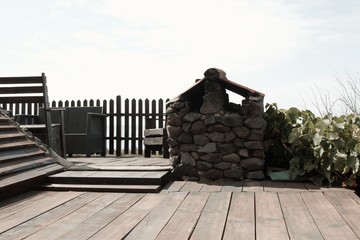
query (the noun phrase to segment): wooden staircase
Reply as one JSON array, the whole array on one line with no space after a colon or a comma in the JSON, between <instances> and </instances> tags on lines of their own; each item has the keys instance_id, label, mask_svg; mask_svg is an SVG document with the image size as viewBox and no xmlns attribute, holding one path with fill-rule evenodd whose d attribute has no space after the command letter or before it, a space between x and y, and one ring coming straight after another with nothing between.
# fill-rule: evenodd
<instances>
[{"instance_id":1,"label":"wooden staircase","mask_svg":"<svg viewBox=\"0 0 360 240\"><path fill-rule=\"evenodd\" d=\"M96 191L105 192L150 193L154 193L159 192L162 188L169 180L171 176L170 171L128 171L124 170L118 171L111 171L102 170L98 171L68 171L49 176L47 177L48 183L41 186L43 188L49 190L78 191Z\"/></svg>"},{"instance_id":2,"label":"wooden staircase","mask_svg":"<svg viewBox=\"0 0 360 240\"><path fill-rule=\"evenodd\" d=\"M10 118L6 115L0 114L0 199L4 199L32 189L36 187L46 179L46 176L63 171L63 167L55 163L53 159L45 154L45 152L38 147L35 141L29 140L23 132L19 131L17 127L10 122Z\"/></svg>"}]
</instances>

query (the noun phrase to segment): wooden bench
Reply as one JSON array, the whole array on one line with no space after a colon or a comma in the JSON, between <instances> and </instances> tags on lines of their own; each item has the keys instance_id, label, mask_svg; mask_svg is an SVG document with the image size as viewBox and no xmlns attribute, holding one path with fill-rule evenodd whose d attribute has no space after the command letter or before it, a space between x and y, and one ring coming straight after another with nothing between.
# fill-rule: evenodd
<instances>
[{"instance_id":1,"label":"wooden bench","mask_svg":"<svg viewBox=\"0 0 360 240\"><path fill-rule=\"evenodd\" d=\"M49 103L46 77L43 72L40 76L12 77L0 77L0 107L8 111L25 127L37 137L52 148L56 152L61 156L66 157L66 147L63 128L63 118L62 109L49 107ZM19 109L25 110L30 104L35 105L36 113L26 114L22 111L19 116ZM61 111L57 113L60 117L55 125L52 120L52 111ZM43 123L38 121L39 115L39 108L43 107L44 113ZM28 107L29 112L30 107Z\"/></svg>"},{"instance_id":2,"label":"wooden bench","mask_svg":"<svg viewBox=\"0 0 360 240\"><path fill-rule=\"evenodd\" d=\"M151 157L151 153L154 151L158 151L163 154L163 158L169 158L169 148L167 142L167 133L165 128L154 128L155 126L155 119L151 118L146 118L148 119L145 119L144 142L145 149L144 153L144 157L147 158Z\"/></svg>"}]
</instances>

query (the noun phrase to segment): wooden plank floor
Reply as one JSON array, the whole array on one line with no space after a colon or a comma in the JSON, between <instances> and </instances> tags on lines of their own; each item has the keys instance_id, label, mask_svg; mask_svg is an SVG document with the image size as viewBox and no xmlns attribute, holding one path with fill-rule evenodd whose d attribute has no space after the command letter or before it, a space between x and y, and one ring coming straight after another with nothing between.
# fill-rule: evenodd
<instances>
[{"instance_id":1,"label":"wooden plank floor","mask_svg":"<svg viewBox=\"0 0 360 240\"><path fill-rule=\"evenodd\" d=\"M286 239L360 239L360 199L351 190L331 188L318 188L309 184L295 183L284 183L264 181L256 182L251 181L203 183L174 181L170 183L158 194L81 192L70 192L33 191L0 202L0 239L173 239L273 239L277 240Z\"/></svg>"}]
</instances>

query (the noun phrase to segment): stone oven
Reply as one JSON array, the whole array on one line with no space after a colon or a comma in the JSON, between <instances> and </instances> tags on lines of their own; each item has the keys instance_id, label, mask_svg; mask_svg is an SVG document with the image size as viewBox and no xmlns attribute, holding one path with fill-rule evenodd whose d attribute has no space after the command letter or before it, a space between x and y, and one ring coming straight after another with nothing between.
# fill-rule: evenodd
<instances>
[{"instance_id":1,"label":"stone oven","mask_svg":"<svg viewBox=\"0 0 360 240\"><path fill-rule=\"evenodd\" d=\"M214 68L209 68L204 74L204 78L200 79L189 89L167 103L167 121L166 125L170 155L171 160L174 167L174 176L180 178L198 180L234 179L241 180L245 178L264 179L264 157L263 139L266 123L263 117L264 111L263 101L264 94L231 81L227 79L224 71ZM241 104L229 102L229 98L226 89L244 97Z\"/></svg>"}]
</instances>

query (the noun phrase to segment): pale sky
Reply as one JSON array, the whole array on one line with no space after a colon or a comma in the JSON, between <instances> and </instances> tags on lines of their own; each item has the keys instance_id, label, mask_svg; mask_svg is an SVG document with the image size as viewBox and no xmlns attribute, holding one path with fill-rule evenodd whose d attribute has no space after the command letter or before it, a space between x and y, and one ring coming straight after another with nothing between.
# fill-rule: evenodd
<instances>
[{"instance_id":1,"label":"pale sky","mask_svg":"<svg viewBox=\"0 0 360 240\"><path fill-rule=\"evenodd\" d=\"M145 99L172 98L191 87L197 78L202 78L205 70L212 67L222 68L227 74L228 79L266 94L265 103L276 103L282 108L296 107L312 109L313 90L317 91L316 86L325 91L337 93L336 76L360 75L360 0L354 0L155 0L0 0L0 72L2 76L21 76L47 74L50 100L114 99L118 94L125 98Z\"/></svg>"}]
</instances>

